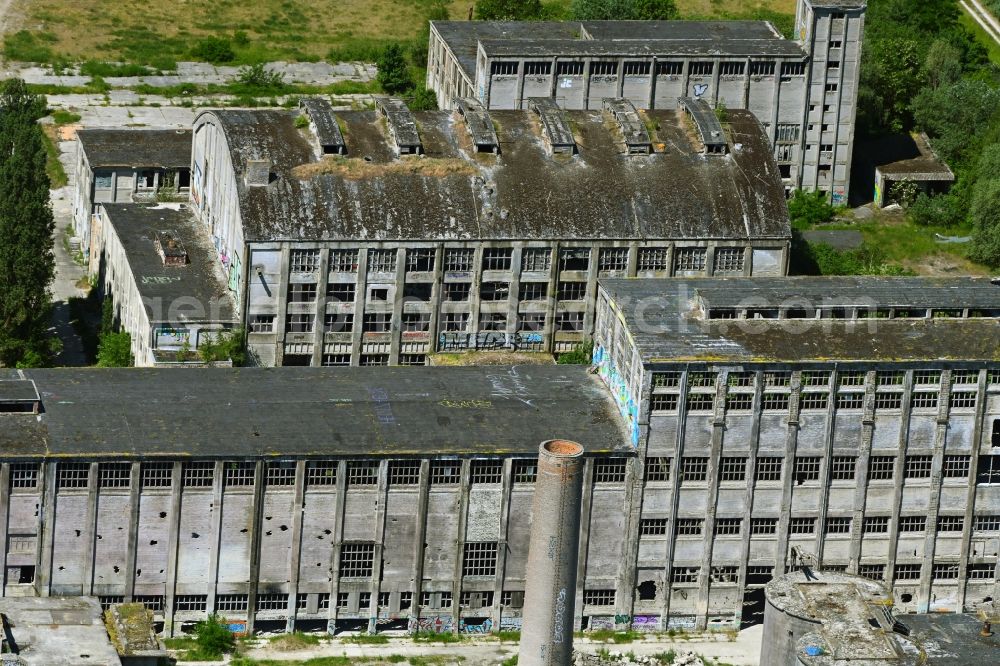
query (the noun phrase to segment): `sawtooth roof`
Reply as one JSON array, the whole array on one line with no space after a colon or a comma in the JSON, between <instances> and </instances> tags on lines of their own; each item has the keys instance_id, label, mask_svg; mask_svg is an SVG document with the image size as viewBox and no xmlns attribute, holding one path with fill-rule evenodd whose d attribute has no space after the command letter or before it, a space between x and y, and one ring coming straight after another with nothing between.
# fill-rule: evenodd
<instances>
[{"instance_id":1,"label":"sawtooth roof","mask_svg":"<svg viewBox=\"0 0 1000 666\"><path fill-rule=\"evenodd\" d=\"M0 450L3 458L76 457L128 459L153 457L230 458L430 456L536 455L540 441L562 437L582 443L590 454L630 449L624 436L619 413L599 379L582 366L528 366L333 368L68 369L24 370L22 376L35 381L42 401L42 415L0 413ZM0 379L22 379L15 371L7 370Z\"/></svg>"},{"instance_id":2,"label":"sawtooth roof","mask_svg":"<svg viewBox=\"0 0 1000 666\"><path fill-rule=\"evenodd\" d=\"M425 156L397 158L385 122L373 111L336 112L347 146L347 157L328 157L318 163L308 135L294 125L294 113L269 110L217 110L204 112L195 123L215 121L225 133L236 177L245 237L248 241L369 239L374 240L585 239L789 239L790 229L783 188L767 137L755 116L744 110L727 111L732 151L730 156L704 156L688 121L672 110L645 111L641 115L654 131L655 155L627 156L621 133L611 114L600 111L566 111L579 150L574 156L549 154L537 115L529 111L490 111L500 145L500 155L476 152L460 115L447 111L414 112ZM246 186L247 160L270 159L273 175L268 186Z\"/></svg>"},{"instance_id":3,"label":"sawtooth roof","mask_svg":"<svg viewBox=\"0 0 1000 666\"><path fill-rule=\"evenodd\" d=\"M77 136L92 169L120 166L162 168L189 168L191 163L192 139L192 131L187 129L181 130L134 130L89 129L77 131Z\"/></svg>"}]
</instances>

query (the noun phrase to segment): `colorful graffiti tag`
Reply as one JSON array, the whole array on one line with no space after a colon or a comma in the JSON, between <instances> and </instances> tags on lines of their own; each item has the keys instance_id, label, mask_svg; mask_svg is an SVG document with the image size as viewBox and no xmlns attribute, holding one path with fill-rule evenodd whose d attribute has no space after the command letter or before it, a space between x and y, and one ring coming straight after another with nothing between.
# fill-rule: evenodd
<instances>
[{"instance_id":1,"label":"colorful graffiti tag","mask_svg":"<svg viewBox=\"0 0 1000 666\"><path fill-rule=\"evenodd\" d=\"M660 630L660 617L657 615L638 615L633 617L632 622L632 629L639 632L655 632Z\"/></svg>"},{"instance_id":2,"label":"colorful graffiti tag","mask_svg":"<svg viewBox=\"0 0 1000 666\"><path fill-rule=\"evenodd\" d=\"M500 631L522 631L522 616L512 616L502 615L500 622Z\"/></svg>"},{"instance_id":3,"label":"colorful graffiti tag","mask_svg":"<svg viewBox=\"0 0 1000 666\"><path fill-rule=\"evenodd\" d=\"M487 634L491 633L493 627L493 623L491 619L487 618L480 620L477 618L461 618L459 628L460 633L471 634Z\"/></svg>"},{"instance_id":4,"label":"colorful graffiti tag","mask_svg":"<svg viewBox=\"0 0 1000 666\"><path fill-rule=\"evenodd\" d=\"M439 351L460 350L490 350L509 349L514 350L539 348L543 341L542 333L522 332L509 333L497 331L480 331L475 333L453 332L440 333L438 343Z\"/></svg>"},{"instance_id":5,"label":"colorful graffiti tag","mask_svg":"<svg viewBox=\"0 0 1000 666\"><path fill-rule=\"evenodd\" d=\"M620 375L610 356L601 345L595 344L591 363L598 368L598 374L610 390L620 410L628 425L633 446L637 447L639 442L638 406L629 389L628 384Z\"/></svg>"},{"instance_id":6,"label":"colorful graffiti tag","mask_svg":"<svg viewBox=\"0 0 1000 666\"><path fill-rule=\"evenodd\" d=\"M443 615L439 616L431 616L416 618L410 618L408 628L409 632L447 633L453 631L453 618L449 615Z\"/></svg>"}]
</instances>

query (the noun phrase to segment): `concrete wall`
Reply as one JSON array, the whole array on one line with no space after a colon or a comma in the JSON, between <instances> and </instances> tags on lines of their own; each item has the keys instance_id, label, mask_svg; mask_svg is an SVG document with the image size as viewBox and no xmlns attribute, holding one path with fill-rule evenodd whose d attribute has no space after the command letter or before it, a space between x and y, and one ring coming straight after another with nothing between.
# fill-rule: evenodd
<instances>
[{"instance_id":1,"label":"concrete wall","mask_svg":"<svg viewBox=\"0 0 1000 666\"><path fill-rule=\"evenodd\" d=\"M627 241L588 242L555 240L551 242L410 243L253 243L249 255L250 278L247 299L248 342L260 365L305 364L423 364L426 354L434 352L505 348L529 351L568 351L591 333L598 278L613 276L660 277L672 275L722 275L714 270L716 247L743 249L743 269L733 275L784 275L788 246L782 241L729 242L723 241ZM682 271L675 257L679 248L704 252L702 271ZM511 251L510 270L484 270L483 253L494 249ZM291 255L300 250L318 250L316 271L292 272ZM589 251L589 263L580 270L560 270L561 250ZM363 332L363 313L382 313L393 318L390 332ZM430 271L408 271L407 252L430 251L433 257ZM474 253L469 270L449 270L449 252L464 249ZM286 319L293 315L312 316L313 330L304 333L286 330ZM662 270L640 270L640 259L648 250L661 250ZM392 254L390 271L375 272L368 262L372 251ZM316 297L304 302L291 302L291 285L315 285ZM616 251L623 252L623 270L601 270L601 257ZM575 313L579 322L578 330L558 330L557 319L562 313ZM558 299L562 283L576 283L584 287L578 297ZM526 257L537 249L545 255L549 267L541 270ZM464 315L468 320L463 330L449 330L448 315ZM252 323L257 316L274 318L270 331L256 331ZM506 325L491 329L481 323L489 314L505 317ZM336 271L341 251L354 258L351 271ZM334 294L344 294L333 285L354 285L354 299L346 302ZM492 301L488 291L491 284L505 285L508 295ZM520 323L529 313L545 317L543 327ZM544 295L521 294L531 281ZM423 313L423 324L416 328L405 322ZM326 315L336 318L332 331L323 330ZM462 301L448 295L453 288L463 290ZM353 326L347 326L346 317L353 317Z\"/></svg>"},{"instance_id":2,"label":"concrete wall","mask_svg":"<svg viewBox=\"0 0 1000 666\"><path fill-rule=\"evenodd\" d=\"M817 568L836 568L890 582L899 612L973 611L998 592L996 548L1000 545L1000 476L987 477L983 472L987 465L1000 466L1000 369L964 363L960 369L934 360L905 366L893 362L843 365L819 362L798 365L648 364L637 370L626 361L635 353L628 339L615 334L614 312L603 307L598 313L595 356L618 404L637 403L638 463L646 480L641 500L630 504L630 522L666 520L664 533L638 536L635 580L656 582L656 598L646 601L636 598L633 616L654 616L661 627L686 621L701 626L744 620L743 603L753 606L770 571L784 572L792 547L813 557ZM869 465L892 464L892 474L883 480L869 474ZM938 407L924 408L913 404L913 394L936 396ZM756 479L757 470L770 463L780 465L780 476ZM832 477L835 464L854 464L854 475L840 479ZM679 522L701 520L694 535L677 534ZM827 520L849 519L846 531L824 530ZM798 518L815 519L815 527L798 533L793 526ZM787 396L787 406L772 409L769 396ZM940 380L922 384L924 370L940 372ZM906 522L926 520L924 527L907 531ZM730 464L740 465L744 475L731 476ZM729 530L726 518L739 520L739 529ZM806 372L830 373L811 382ZM673 579L667 593L661 593L661 581ZM656 475L665 463L670 472ZM973 407L960 399L971 395ZM977 515L997 518L978 522Z\"/></svg>"},{"instance_id":3,"label":"concrete wall","mask_svg":"<svg viewBox=\"0 0 1000 666\"><path fill-rule=\"evenodd\" d=\"M346 460L259 462L254 461L114 463L79 461L1 464L0 514L7 530L2 553L8 574L3 594L75 595L95 594L107 603L121 599L145 602L169 628L201 619L214 608L229 620L267 628L314 626L478 631L520 629L535 461L526 459L530 474L511 459L498 459L499 475L484 481L474 461L447 461L458 469L443 482L433 460L411 460L412 472L400 475L388 460L372 460L367 483L360 483ZM625 511L621 480L593 482L594 458L586 463L582 519L593 540L581 542L590 552L581 567L577 595L582 597L584 586L612 586L622 564L618 546ZM495 572L462 573L466 543L496 545ZM342 555L341 544L368 546L373 552L370 570L359 575ZM35 567L33 582L17 583L21 565ZM76 471L78 482L67 488L67 474ZM575 626L585 621L578 611Z\"/></svg>"}]
</instances>

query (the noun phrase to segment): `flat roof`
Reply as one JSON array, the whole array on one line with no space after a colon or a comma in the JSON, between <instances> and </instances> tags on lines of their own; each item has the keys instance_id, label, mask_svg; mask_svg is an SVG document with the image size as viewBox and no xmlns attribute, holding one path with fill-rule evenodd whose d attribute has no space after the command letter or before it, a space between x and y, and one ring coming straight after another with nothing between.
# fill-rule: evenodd
<instances>
[{"instance_id":1,"label":"flat roof","mask_svg":"<svg viewBox=\"0 0 1000 666\"><path fill-rule=\"evenodd\" d=\"M45 369L23 371L39 387L43 408L42 415L0 414L0 447L4 458L75 457L129 459L148 457L225 459L299 457L332 457L536 455L539 442L557 437L580 441L591 455L630 450L617 408L599 379L582 366L536 366L327 368ZM6 377L16 378L14 371L5 371Z\"/></svg>"},{"instance_id":2,"label":"flat roof","mask_svg":"<svg viewBox=\"0 0 1000 666\"><path fill-rule=\"evenodd\" d=\"M76 131L78 139L92 169L118 166L166 168L189 168L191 163L192 139L192 129L170 130L151 130L84 129Z\"/></svg>"},{"instance_id":3,"label":"flat roof","mask_svg":"<svg viewBox=\"0 0 1000 666\"><path fill-rule=\"evenodd\" d=\"M981 636L982 622L976 615L957 613L932 613L928 614L896 615L897 619L910 629L910 636L925 652L929 663L939 666L967 666L971 664L992 664L1000 663L1000 635L996 631L996 623L994 623L994 633L990 636Z\"/></svg>"},{"instance_id":4,"label":"flat roof","mask_svg":"<svg viewBox=\"0 0 1000 666\"><path fill-rule=\"evenodd\" d=\"M797 43L785 39L766 21L537 21L433 21L432 25L454 54L467 78L474 81L476 77L477 52L480 42L490 57L585 56L674 56L684 57L703 54L707 57L754 55L764 57L805 57L806 53Z\"/></svg>"},{"instance_id":5,"label":"flat roof","mask_svg":"<svg viewBox=\"0 0 1000 666\"><path fill-rule=\"evenodd\" d=\"M204 230L196 223L187 205L171 204L101 204L123 247L136 284L151 322L211 321L216 322L235 322L236 318L233 301L223 274L219 256ZM187 262L184 266L165 265L156 248L156 236L165 232L181 243L187 253Z\"/></svg>"},{"instance_id":6,"label":"flat roof","mask_svg":"<svg viewBox=\"0 0 1000 666\"><path fill-rule=\"evenodd\" d=\"M825 318L711 319L706 316L712 309L761 310L908 309L966 309L994 315L1000 310L1000 286L985 278L798 277L774 278L604 279L599 282L626 326L644 362L750 362L853 361L1000 360L1000 349L995 342L1000 334L1000 320L993 318L893 318L847 319Z\"/></svg>"},{"instance_id":7,"label":"flat roof","mask_svg":"<svg viewBox=\"0 0 1000 666\"><path fill-rule=\"evenodd\" d=\"M103 613L99 600L94 597L9 597L0 598L0 612L5 618L18 649L15 663L25 666L121 666L121 661L111 642L103 620Z\"/></svg>"},{"instance_id":8,"label":"flat roof","mask_svg":"<svg viewBox=\"0 0 1000 666\"><path fill-rule=\"evenodd\" d=\"M347 147L347 157L332 156L317 161L306 135L294 125L294 115L281 110L205 110L195 124L213 120L224 131L236 180L246 241L308 240L653 239L772 239L783 244L791 235L784 190L769 140L757 119L747 110L728 110L727 117L733 148L725 159L706 159L679 111L658 110L639 113L653 133L654 155L623 155L620 133L610 113L600 110L565 111L577 148L576 155L550 154L538 115L526 110L493 110L489 112L500 146L500 155L477 151L457 111L413 112L425 157L398 157L387 129L374 110L337 112ZM268 159L276 177L267 187L247 187L244 177L249 161Z\"/></svg>"}]
</instances>

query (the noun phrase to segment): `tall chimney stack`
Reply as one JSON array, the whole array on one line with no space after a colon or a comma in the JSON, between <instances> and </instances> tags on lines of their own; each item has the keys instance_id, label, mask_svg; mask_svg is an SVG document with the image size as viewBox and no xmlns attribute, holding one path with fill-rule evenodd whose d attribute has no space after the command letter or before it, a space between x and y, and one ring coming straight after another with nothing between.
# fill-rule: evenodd
<instances>
[{"instance_id":1,"label":"tall chimney stack","mask_svg":"<svg viewBox=\"0 0 1000 666\"><path fill-rule=\"evenodd\" d=\"M526 588L519 655L519 666L569 666L572 662L572 647L580 523L580 509L582 486L583 447L578 443L566 440L547 440L540 445L537 474L532 507L532 522L528 557Z\"/></svg>"}]
</instances>

